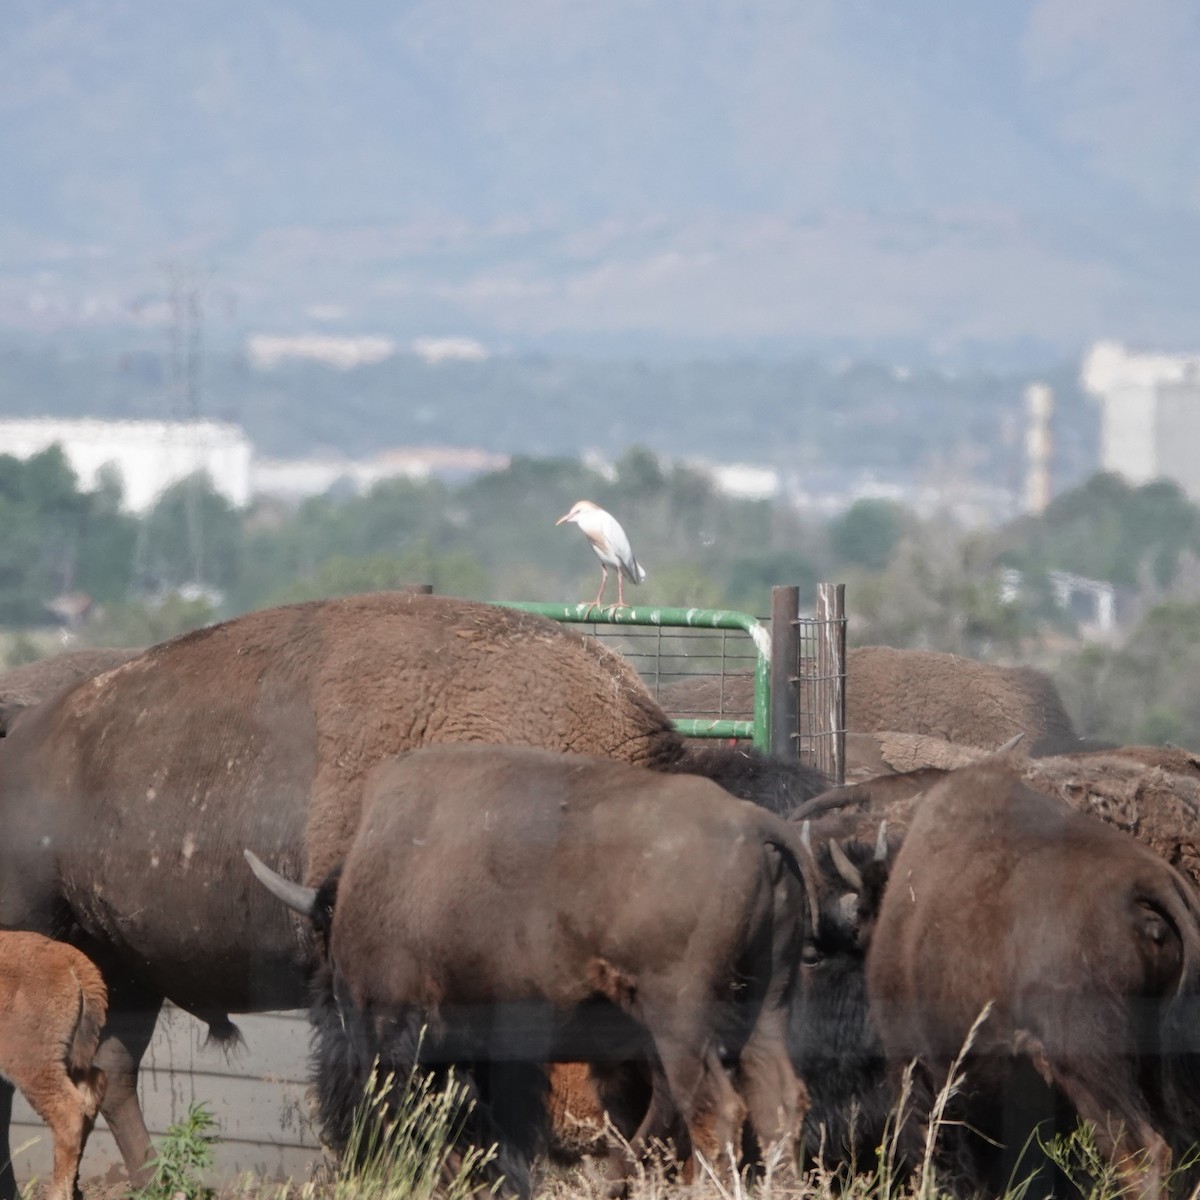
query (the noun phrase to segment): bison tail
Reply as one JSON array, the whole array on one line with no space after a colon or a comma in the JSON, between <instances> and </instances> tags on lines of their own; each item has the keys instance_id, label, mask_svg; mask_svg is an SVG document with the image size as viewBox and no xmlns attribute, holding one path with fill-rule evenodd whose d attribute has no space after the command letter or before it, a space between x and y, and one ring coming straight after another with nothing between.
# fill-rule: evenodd
<instances>
[{"instance_id":1,"label":"bison tail","mask_svg":"<svg viewBox=\"0 0 1200 1200\"><path fill-rule=\"evenodd\" d=\"M90 1071L107 1015L107 992L99 971L89 963L90 970L84 968L82 963L71 969L78 985L78 1011L69 1049L68 1068L73 1078L84 1078Z\"/></svg>"},{"instance_id":2,"label":"bison tail","mask_svg":"<svg viewBox=\"0 0 1200 1200\"><path fill-rule=\"evenodd\" d=\"M318 1115L323 1139L339 1156L344 1155L351 1142L357 1113L371 1084L376 1052L365 1021L352 1005L342 1002L335 973L325 965L314 980L310 1017L314 1030L312 1060L313 1073L318 1085Z\"/></svg>"}]
</instances>

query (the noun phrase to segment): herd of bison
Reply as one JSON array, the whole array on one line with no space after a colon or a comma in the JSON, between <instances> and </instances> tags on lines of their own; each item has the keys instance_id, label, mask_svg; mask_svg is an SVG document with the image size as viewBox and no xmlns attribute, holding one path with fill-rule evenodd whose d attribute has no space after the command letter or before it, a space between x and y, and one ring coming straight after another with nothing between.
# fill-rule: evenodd
<instances>
[{"instance_id":1,"label":"herd of bison","mask_svg":"<svg viewBox=\"0 0 1200 1200\"><path fill-rule=\"evenodd\" d=\"M531 614L440 596L376 593L255 612L144 650L81 652L0 675L0 931L0 1119L6 1139L15 1085L52 1129L56 1151L51 1200L71 1200L84 1139L102 1112L133 1179L144 1177L152 1149L136 1094L138 1067L165 999L201 1019L218 1042L239 1037L229 1014L310 1006L318 1115L326 1143L343 1152L376 1066L405 1078L415 1063L462 1085L462 1144L495 1145L492 1182L527 1197L544 1155L602 1154L614 1193L652 1153L687 1182L702 1155L715 1170L870 1170L885 1141L900 1170L920 1165L936 1100L953 1072L963 1076L939 1123L935 1158L943 1184L963 1195L997 1194L1028 1175L1043 1195L1068 1186L1041 1146L1046 1134L1089 1122L1096 1149L1131 1195L1148 1199L1186 1189L1200 1131L1200 759L1176 748L1083 747L1045 676L942 655L869 647L850 652L847 683L848 783L838 788L796 761L684 740L626 661L598 641ZM18 1193L10 1164L0 1170L0 1200Z\"/></svg>"}]
</instances>

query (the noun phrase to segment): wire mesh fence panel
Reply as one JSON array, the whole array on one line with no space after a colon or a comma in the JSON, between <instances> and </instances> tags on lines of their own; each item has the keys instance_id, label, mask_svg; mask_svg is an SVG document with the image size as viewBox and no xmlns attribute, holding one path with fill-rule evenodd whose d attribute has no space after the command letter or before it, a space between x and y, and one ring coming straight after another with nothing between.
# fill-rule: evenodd
<instances>
[{"instance_id":1,"label":"wire mesh fence panel","mask_svg":"<svg viewBox=\"0 0 1200 1200\"><path fill-rule=\"evenodd\" d=\"M843 585L821 584L815 616L797 618L797 656L795 681L798 697L798 748L800 761L820 771L838 785L845 780L845 742L846 626Z\"/></svg>"},{"instance_id":2,"label":"wire mesh fence panel","mask_svg":"<svg viewBox=\"0 0 1200 1200\"><path fill-rule=\"evenodd\" d=\"M843 584L820 584L815 617L798 617L798 588L774 588L771 623L728 610L631 608L601 609L596 606L523 603L510 605L569 624L623 656L636 670L655 699L685 735L751 741L761 749L799 758L839 783L844 776L845 686L845 625Z\"/></svg>"},{"instance_id":3,"label":"wire mesh fence panel","mask_svg":"<svg viewBox=\"0 0 1200 1200\"><path fill-rule=\"evenodd\" d=\"M577 627L621 654L634 666L656 700L674 718L724 718L754 721L755 712L754 674L759 655L747 634L723 629L701 630L667 627L633 628L596 625Z\"/></svg>"},{"instance_id":4,"label":"wire mesh fence panel","mask_svg":"<svg viewBox=\"0 0 1200 1200\"><path fill-rule=\"evenodd\" d=\"M558 620L597 640L624 657L638 673L655 699L686 736L749 740L764 750L769 748L770 638L766 625L750 615L724 610L636 608L602 609L594 605L562 605L525 602L508 605Z\"/></svg>"}]
</instances>

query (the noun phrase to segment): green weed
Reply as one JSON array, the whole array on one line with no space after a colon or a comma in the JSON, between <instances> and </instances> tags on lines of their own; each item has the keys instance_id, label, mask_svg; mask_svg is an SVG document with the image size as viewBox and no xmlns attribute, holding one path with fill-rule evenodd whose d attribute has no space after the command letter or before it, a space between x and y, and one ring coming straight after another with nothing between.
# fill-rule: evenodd
<instances>
[{"instance_id":1,"label":"green weed","mask_svg":"<svg viewBox=\"0 0 1200 1200\"><path fill-rule=\"evenodd\" d=\"M213 1132L218 1123L205 1103L192 1100L185 1119L169 1126L160 1143L153 1164L153 1174L145 1185L128 1192L129 1200L211 1200L214 1191L202 1181L201 1174L213 1167L214 1145L219 1139Z\"/></svg>"}]
</instances>

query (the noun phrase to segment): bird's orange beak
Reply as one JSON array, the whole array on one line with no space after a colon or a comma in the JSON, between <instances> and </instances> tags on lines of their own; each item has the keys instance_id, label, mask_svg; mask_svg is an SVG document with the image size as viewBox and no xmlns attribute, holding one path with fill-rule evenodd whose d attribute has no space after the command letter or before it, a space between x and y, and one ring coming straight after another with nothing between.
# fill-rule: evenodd
<instances>
[{"instance_id":1,"label":"bird's orange beak","mask_svg":"<svg viewBox=\"0 0 1200 1200\"><path fill-rule=\"evenodd\" d=\"M556 526L560 525L569 519L572 513L568 513L559 518L555 523Z\"/></svg>"}]
</instances>

